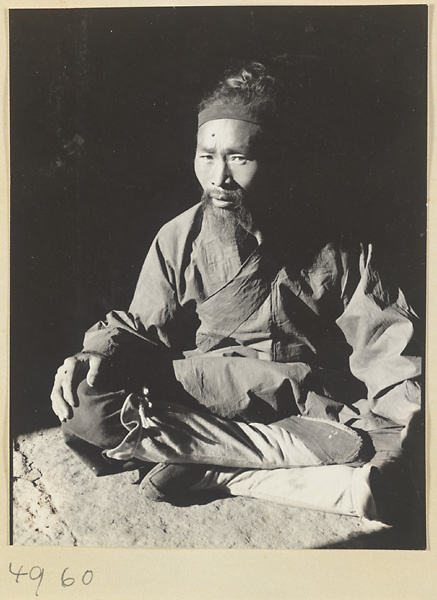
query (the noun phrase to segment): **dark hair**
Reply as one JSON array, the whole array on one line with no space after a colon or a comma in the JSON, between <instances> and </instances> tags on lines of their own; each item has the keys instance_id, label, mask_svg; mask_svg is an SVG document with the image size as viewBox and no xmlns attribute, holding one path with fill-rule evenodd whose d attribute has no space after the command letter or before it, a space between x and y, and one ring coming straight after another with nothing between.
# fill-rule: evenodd
<instances>
[{"instance_id":1,"label":"dark hair","mask_svg":"<svg viewBox=\"0 0 437 600\"><path fill-rule=\"evenodd\" d=\"M199 103L199 112L214 105L225 106L236 105L250 109L263 116L270 122L275 122L280 112L280 81L271 75L263 64L257 62L253 62L235 72L227 72L224 78L213 91Z\"/></svg>"}]
</instances>

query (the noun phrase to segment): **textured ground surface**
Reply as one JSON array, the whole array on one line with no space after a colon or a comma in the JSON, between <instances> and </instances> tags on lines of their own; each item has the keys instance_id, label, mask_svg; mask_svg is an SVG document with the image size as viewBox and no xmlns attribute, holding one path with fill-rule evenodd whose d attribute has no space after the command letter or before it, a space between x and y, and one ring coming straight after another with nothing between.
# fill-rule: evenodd
<instances>
[{"instance_id":1,"label":"textured ground surface","mask_svg":"<svg viewBox=\"0 0 437 600\"><path fill-rule=\"evenodd\" d=\"M13 543L20 545L179 547L181 548L408 548L415 547L407 533L375 522L286 506L248 498L226 498L188 507L175 507L165 503L154 503L141 496L136 480L138 471L96 478L64 444L59 429L49 429L20 436L14 442L13 465Z\"/></svg>"}]
</instances>

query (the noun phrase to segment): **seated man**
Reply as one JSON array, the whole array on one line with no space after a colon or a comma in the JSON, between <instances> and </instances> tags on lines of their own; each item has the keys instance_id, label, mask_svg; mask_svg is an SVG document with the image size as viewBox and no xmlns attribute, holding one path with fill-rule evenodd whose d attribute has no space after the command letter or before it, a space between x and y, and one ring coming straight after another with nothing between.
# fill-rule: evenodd
<instances>
[{"instance_id":1,"label":"seated man","mask_svg":"<svg viewBox=\"0 0 437 600\"><path fill-rule=\"evenodd\" d=\"M195 172L203 191L201 202L166 224L157 235L146 258L129 312L112 312L85 334L83 351L65 361L56 374L52 397L53 409L61 421L66 440L98 475L157 462L140 485L149 498L178 502L195 497L197 491L213 489L233 495L244 495L391 522L393 513L384 500L387 465L399 463L406 469L411 432L420 415L420 360L413 329L417 318L399 289L383 277L376 266L372 246L314 238L300 227L298 200L285 196L290 157L287 152L287 106L278 81L256 62L223 80L199 108ZM285 203L295 203L294 209L280 212Z\"/></svg>"}]
</instances>

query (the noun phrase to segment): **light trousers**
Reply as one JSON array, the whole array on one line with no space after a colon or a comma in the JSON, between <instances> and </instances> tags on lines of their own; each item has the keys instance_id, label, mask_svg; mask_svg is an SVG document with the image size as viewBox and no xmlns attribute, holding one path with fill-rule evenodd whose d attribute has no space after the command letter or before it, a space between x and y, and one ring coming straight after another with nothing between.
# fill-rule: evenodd
<instances>
[{"instance_id":1,"label":"light trousers","mask_svg":"<svg viewBox=\"0 0 437 600\"><path fill-rule=\"evenodd\" d=\"M200 482L195 486L195 490L205 490L216 489L234 496L246 496L287 505L373 519L378 518L369 480L371 465L356 468L345 465L335 465L311 467L280 468L272 470L234 469L213 468L208 470Z\"/></svg>"}]
</instances>

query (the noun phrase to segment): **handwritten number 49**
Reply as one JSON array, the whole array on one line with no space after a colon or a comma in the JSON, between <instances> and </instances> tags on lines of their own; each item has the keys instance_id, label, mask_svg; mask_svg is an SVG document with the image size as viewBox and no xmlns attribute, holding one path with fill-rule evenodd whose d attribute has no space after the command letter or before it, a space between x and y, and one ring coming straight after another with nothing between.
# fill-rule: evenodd
<instances>
[{"instance_id":1,"label":"handwritten number 49","mask_svg":"<svg viewBox=\"0 0 437 600\"><path fill-rule=\"evenodd\" d=\"M32 567L29 573L22 571L23 567L21 565L17 573L12 570L12 563L9 563L9 572L16 577L15 579L16 583L20 583L20 577L29 575L30 580L39 580L35 593L36 596L38 596L38 592L44 575L44 569L40 567L36 566Z\"/></svg>"},{"instance_id":2,"label":"handwritten number 49","mask_svg":"<svg viewBox=\"0 0 437 600\"><path fill-rule=\"evenodd\" d=\"M39 580L35 592L35 596L38 596L38 592L44 576L44 569L38 566L33 566L29 572L23 572L23 566L20 567L17 573L12 570L12 563L9 563L9 571L15 578L16 583L20 583L20 577L27 576L33 581ZM68 569L68 567L63 570L61 577L61 581L62 587L69 587L75 584L75 578L66 576ZM88 586L92 581L93 577L93 573L90 569L84 572L82 579L82 584Z\"/></svg>"}]
</instances>

